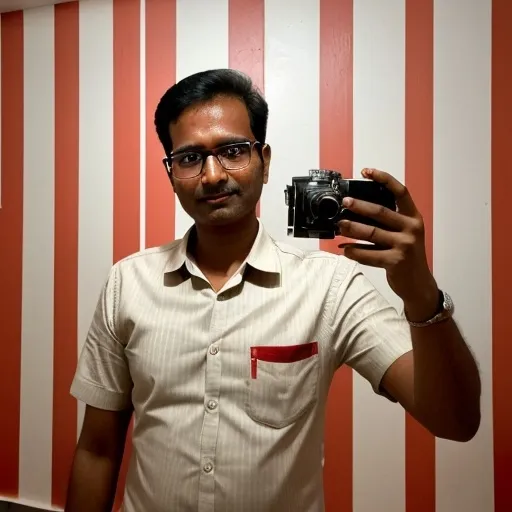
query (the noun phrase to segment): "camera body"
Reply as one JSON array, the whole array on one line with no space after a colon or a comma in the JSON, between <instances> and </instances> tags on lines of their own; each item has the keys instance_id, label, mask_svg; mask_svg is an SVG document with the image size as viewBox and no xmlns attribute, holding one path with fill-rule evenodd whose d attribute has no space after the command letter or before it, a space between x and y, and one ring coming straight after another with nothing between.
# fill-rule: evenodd
<instances>
[{"instance_id":1,"label":"camera body","mask_svg":"<svg viewBox=\"0 0 512 512\"><path fill-rule=\"evenodd\" d=\"M299 238L308 238L331 239L340 234L337 224L340 220L346 219L378 227L377 221L354 213L344 207L341 203L346 196L378 204L396 211L395 197L385 186L371 180L363 179L344 179L337 171L320 169L311 169L308 176L292 177L292 185L287 185L285 191L285 202L288 207L288 224L287 235Z\"/></svg>"}]
</instances>

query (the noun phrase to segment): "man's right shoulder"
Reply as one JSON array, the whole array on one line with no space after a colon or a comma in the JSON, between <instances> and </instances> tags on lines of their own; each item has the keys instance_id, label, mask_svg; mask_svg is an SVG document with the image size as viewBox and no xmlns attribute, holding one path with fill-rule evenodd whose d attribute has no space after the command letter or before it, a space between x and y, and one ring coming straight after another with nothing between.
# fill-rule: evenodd
<instances>
[{"instance_id":1,"label":"man's right shoulder","mask_svg":"<svg viewBox=\"0 0 512 512\"><path fill-rule=\"evenodd\" d=\"M113 265L118 271L122 272L126 270L147 269L148 267L156 269L161 269L175 256L182 246L183 240L181 239L177 239L166 244L142 249L119 260Z\"/></svg>"}]
</instances>

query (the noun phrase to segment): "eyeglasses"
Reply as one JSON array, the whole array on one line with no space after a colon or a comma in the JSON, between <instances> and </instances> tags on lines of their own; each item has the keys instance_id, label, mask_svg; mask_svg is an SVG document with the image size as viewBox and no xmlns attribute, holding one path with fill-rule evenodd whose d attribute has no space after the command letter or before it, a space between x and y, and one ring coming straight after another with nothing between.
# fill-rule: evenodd
<instances>
[{"instance_id":1,"label":"eyeglasses","mask_svg":"<svg viewBox=\"0 0 512 512\"><path fill-rule=\"evenodd\" d=\"M167 173L179 179L189 179L200 175L207 157L211 155L215 157L223 168L229 171L240 170L246 167L250 164L252 155L252 148L260 141L245 141L226 144L210 150L179 151L175 153L171 153L169 157L164 158L163 160Z\"/></svg>"}]
</instances>

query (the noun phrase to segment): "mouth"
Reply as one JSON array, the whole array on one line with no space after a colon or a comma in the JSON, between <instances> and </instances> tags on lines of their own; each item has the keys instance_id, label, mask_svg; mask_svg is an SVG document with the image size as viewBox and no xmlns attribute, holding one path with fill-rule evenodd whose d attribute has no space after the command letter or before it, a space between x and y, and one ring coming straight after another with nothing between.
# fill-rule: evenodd
<instances>
[{"instance_id":1,"label":"mouth","mask_svg":"<svg viewBox=\"0 0 512 512\"><path fill-rule=\"evenodd\" d=\"M208 196L204 198L204 201L210 204L217 204L228 200L233 194L231 193L224 193L220 194L217 194Z\"/></svg>"}]
</instances>

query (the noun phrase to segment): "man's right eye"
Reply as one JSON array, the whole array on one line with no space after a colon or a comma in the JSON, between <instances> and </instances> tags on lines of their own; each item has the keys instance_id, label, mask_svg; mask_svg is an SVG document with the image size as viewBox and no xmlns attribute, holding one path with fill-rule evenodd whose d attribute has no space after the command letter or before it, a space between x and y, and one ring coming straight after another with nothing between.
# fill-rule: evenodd
<instances>
[{"instance_id":1,"label":"man's right eye","mask_svg":"<svg viewBox=\"0 0 512 512\"><path fill-rule=\"evenodd\" d=\"M186 153L178 158L178 162L177 160L178 165L183 166L190 166L198 164L201 160L201 155L197 153Z\"/></svg>"}]
</instances>

